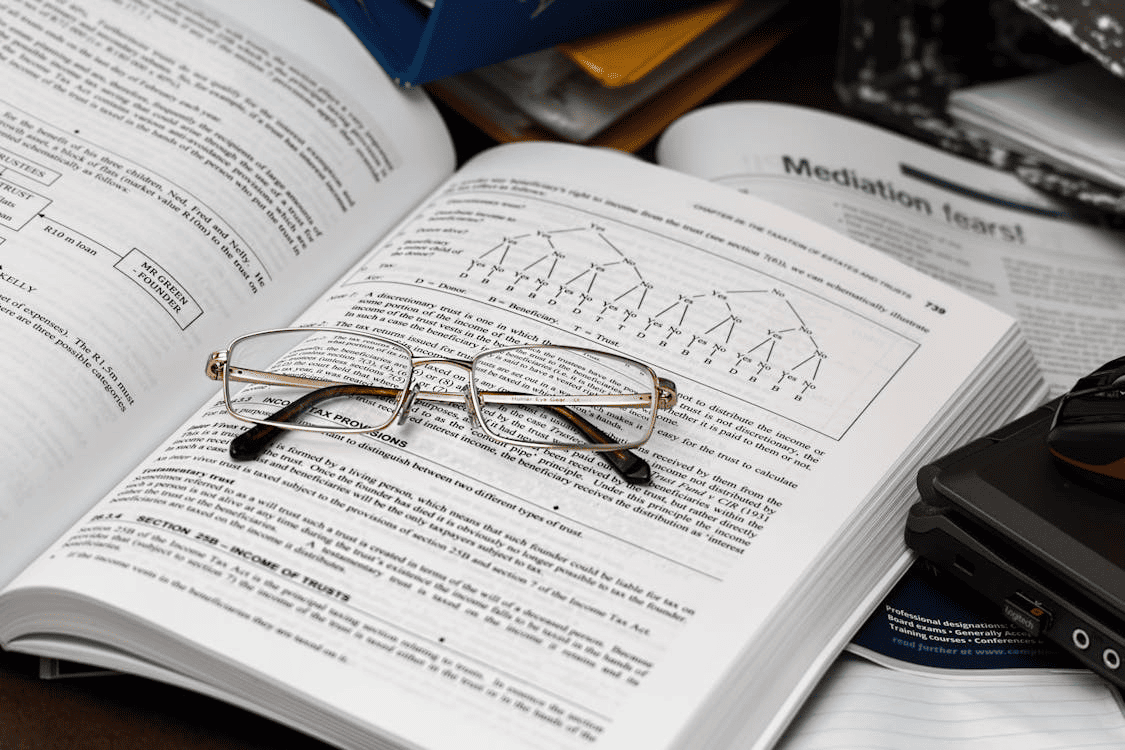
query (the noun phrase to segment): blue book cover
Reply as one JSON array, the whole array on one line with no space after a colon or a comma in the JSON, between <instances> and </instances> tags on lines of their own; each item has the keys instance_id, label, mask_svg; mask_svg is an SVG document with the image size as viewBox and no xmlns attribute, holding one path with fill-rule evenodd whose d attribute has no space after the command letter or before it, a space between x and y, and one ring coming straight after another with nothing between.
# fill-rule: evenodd
<instances>
[{"instance_id":1,"label":"blue book cover","mask_svg":"<svg viewBox=\"0 0 1125 750\"><path fill-rule=\"evenodd\" d=\"M942 670L1046 669L1075 669L1081 667L1075 659L1043 639L1031 635L1005 620L997 608L966 588L917 561L854 637L849 649L885 665L888 659L905 665Z\"/></svg>"},{"instance_id":2,"label":"blue book cover","mask_svg":"<svg viewBox=\"0 0 1125 750\"><path fill-rule=\"evenodd\" d=\"M502 0L436 0L432 9L417 0L326 0L398 85L414 86L579 38L700 4L700 0Z\"/></svg>"}]
</instances>

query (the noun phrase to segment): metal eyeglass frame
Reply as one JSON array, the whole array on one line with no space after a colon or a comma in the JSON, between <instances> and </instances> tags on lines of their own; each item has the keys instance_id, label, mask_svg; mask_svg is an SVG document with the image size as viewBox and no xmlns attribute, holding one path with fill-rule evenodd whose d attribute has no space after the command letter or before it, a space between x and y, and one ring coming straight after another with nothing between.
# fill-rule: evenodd
<instances>
[{"instance_id":1,"label":"metal eyeglass frame","mask_svg":"<svg viewBox=\"0 0 1125 750\"><path fill-rule=\"evenodd\" d=\"M647 484L652 479L648 462L631 451L651 438L659 410L673 408L677 399L676 386L671 380L657 376L651 368L633 359L602 350L558 345L530 345L498 348L479 353L470 360L442 357L419 357L399 342L367 332L334 327L298 327L260 331L235 338L224 350L212 352L206 366L207 377L222 382L225 405L231 416L256 425L232 440L229 453L234 460L254 460L285 430L333 433L367 433L380 431L394 423L403 424L416 400L465 405L473 425L488 437L500 443L528 448L593 451L600 455L629 484ZM229 351L248 339L267 335L303 332L311 333L324 332L371 339L398 349L407 355L410 365L402 388L334 382L228 366ZM557 395L551 396L478 390L475 377L475 364L482 356L525 349L549 349L594 354L632 365L652 377L652 389L646 393ZM503 403L544 407L562 418L585 437L587 441L563 444L518 440L497 435L479 417L481 407L485 404ZM298 424L291 421L302 412L323 401L342 396L394 397L397 401L385 422L377 426L357 428ZM235 412L229 386L231 382L315 388L262 420ZM642 438L628 442L618 442L574 411L571 406L650 407L655 403ZM413 385L414 369L431 365L446 365L460 368L468 372L468 386L461 392L425 391Z\"/></svg>"}]
</instances>

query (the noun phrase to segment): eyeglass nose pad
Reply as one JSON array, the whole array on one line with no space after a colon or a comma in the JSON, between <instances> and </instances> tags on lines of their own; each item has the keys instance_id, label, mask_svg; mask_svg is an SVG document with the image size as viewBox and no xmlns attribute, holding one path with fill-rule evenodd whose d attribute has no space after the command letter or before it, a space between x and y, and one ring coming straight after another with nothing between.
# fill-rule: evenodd
<instances>
[{"instance_id":1,"label":"eyeglass nose pad","mask_svg":"<svg viewBox=\"0 0 1125 750\"><path fill-rule=\"evenodd\" d=\"M467 415L467 420L471 428L475 430L480 430L479 416L473 402L469 386L463 386L462 391L464 396Z\"/></svg>"},{"instance_id":2,"label":"eyeglass nose pad","mask_svg":"<svg viewBox=\"0 0 1125 750\"><path fill-rule=\"evenodd\" d=\"M406 421L408 417L410 409L419 391L419 387L415 385L408 393L405 399L396 422L397 425L403 425Z\"/></svg>"}]
</instances>

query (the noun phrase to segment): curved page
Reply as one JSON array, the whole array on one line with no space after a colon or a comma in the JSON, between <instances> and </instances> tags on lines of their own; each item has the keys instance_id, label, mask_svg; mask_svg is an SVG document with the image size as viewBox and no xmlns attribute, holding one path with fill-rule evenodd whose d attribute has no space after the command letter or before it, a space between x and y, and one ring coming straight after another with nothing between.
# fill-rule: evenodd
<instances>
[{"instance_id":1,"label":"curved page","mask_svg":"<svg viewBox=\"0 0 1125 750\"><path fill-rule=\"evenodd\" d=\"M428 100L396 90L337 18L306 1L195 4L154 1L127 4L89 0L61 6L23 0L0 8L0 338L3 342L0 455L0 581L9 578L132 467L211 393L199 376L199 360L234 328L290 320L453 168L452 146L440 118Z\"/></svg>"}]
</instances>

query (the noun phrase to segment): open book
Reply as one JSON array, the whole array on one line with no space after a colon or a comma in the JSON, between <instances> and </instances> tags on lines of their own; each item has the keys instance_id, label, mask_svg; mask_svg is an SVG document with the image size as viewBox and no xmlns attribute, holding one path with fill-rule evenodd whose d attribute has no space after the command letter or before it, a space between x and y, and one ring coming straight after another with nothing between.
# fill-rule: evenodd
<instances>
[{"instance_id":1,"label":"open book","mask_svg":"<svg viewBox=\"0 0 1125 750\"><path fill-rule=\"evenodd\" d=\"M336 19L302 1L144 6L82 0L65 17L27 2L5 10L3 76L0 324L6 344L2 489L0 639L6 648L133 672L218 696L345 747L482 748L768 747L823 672L908 563L901 531L917 465L1037 403L1045 389L1014 319L834 232L769 203L616 153L564 145L520 144L492 149L454 172L448 134L425 99L394 89ZM659 412L652 437L635 451L652 467L650 484L626 485L592 452L536 449L494 442L465 423L466 399L414 400L407 422L366 434L286 432L255 459L232 462L228 447L249 426L229 415L205 369L209 354L246 332L295 324L374 334L406 344L417 355L467 360L482 350L538 343L592 348L641 361L677 386L678 404ZM453 370L422 386L460 394L464 374Z\"/></svg>"},{"instance_id":2,"label":"open book","mask_svg":"<svg viewBox=\"0 0 1125 750\"><path fill-rule=\"evenodd\" d=\"M696 109L673 124L662 136L656 155L661 164L773 201L884 252L1019 318L1054 396L1069 390L1078 378L1125 352L1125 313L1120 304L1120 291L1125 282L1125 233L1101 228L1093 218L1030 187L1013 175L950 154L868 124L827 113L780 104L747 101Z\"/></svg>"}]
</instances>

